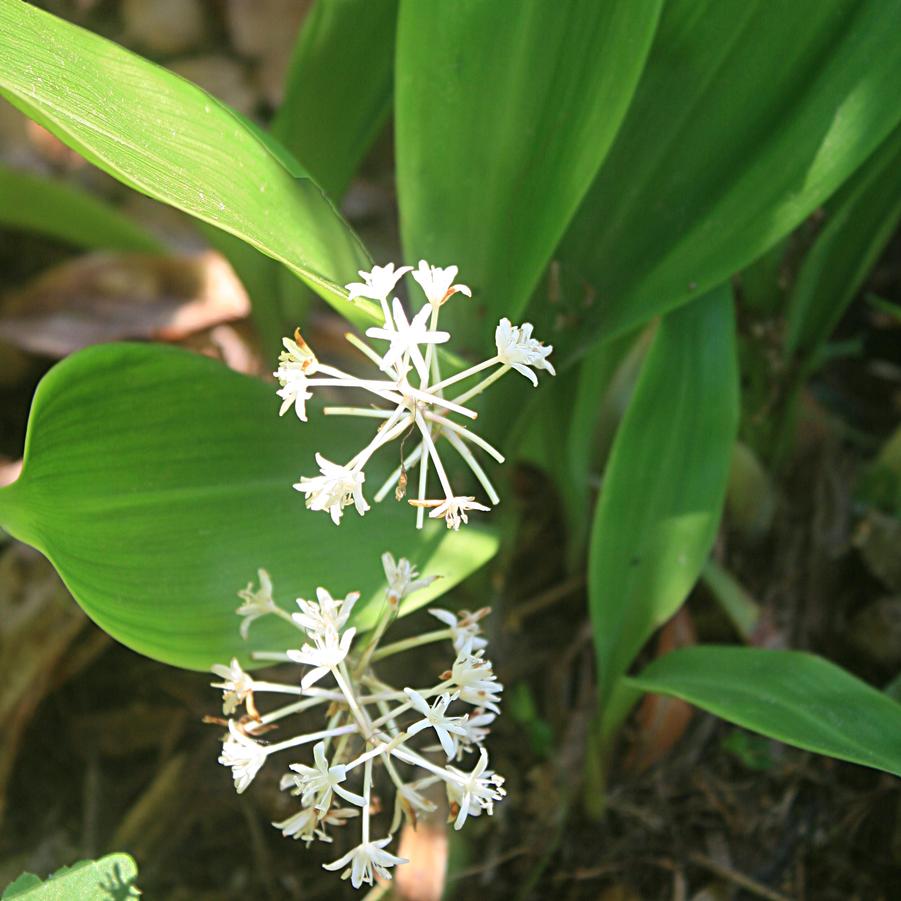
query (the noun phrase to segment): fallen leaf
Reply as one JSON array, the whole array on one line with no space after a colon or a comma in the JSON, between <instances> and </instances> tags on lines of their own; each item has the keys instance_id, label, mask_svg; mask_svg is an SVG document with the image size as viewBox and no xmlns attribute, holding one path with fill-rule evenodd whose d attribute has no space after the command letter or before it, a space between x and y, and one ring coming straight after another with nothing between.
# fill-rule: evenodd
<instances>
[{"instance_id":1,"label":"fallen leaf","mask_svg":"<svg viewBox=\"0 0 901 901\"><path fill-rule=\"evenodd\" d=\"M124 339L178 341L200 330L247 316L251 307L245 289L226 260L216 252L206 251L194 254L172 255L98 253L88 254L49 270L21 290L6 296L0 303L0 339L30 352L58 359L88 345Z\"/></svg>"}]
</instances>

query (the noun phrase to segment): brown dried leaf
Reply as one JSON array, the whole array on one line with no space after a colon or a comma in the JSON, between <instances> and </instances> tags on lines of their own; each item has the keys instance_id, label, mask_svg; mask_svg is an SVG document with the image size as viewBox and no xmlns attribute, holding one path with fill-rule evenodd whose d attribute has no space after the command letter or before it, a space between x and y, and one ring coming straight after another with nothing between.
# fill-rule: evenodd
<instances>
[{"instance_id":1,"label":"brown dried leaf","mask_svg":"<svg viewBox=\"0 0 901 901\"><path fill-rule=\"evenodd\" d=\"M693 707L682 700L661 695L649 694L643 698L635 717L637 732L634 743L625 762L625 769L632 772L643 772L664 758L681 739L693 715ZM683 606L661 630L658 640L655 656L660 657L678 648L695 644L697 640L693 623L687 608Z\"/></svg>"},{"instance_id":2,"label":"brown dried leaf","mask_svg":"<svg viewBox=\"0 0 901 901\"><path fill-rule=\"evenodd\" d=\"M0 339L33 353L59 358L92 344L125 339L178 341L202 329L247 316L250 303L243 286L226 260L216 252L207 251L195 254L171 255L98 253L86 255L47 271L23 290L6 296L0 303Z\"/></svg>"},{"instance_id":3,"label":"brown dried leaf","mask_svg":"<svg viewBox=\"0 0 901 901\"><path fill-rule=\"evenodd\" d=\"M440 901L444 892L448 855L447 831L440 825L421 822L415 830L408 823L402 830L398 853L399 857L406 858L410 862L396 869L395 890L397 897L403 901Z\"/></svg>"}]
</instances>

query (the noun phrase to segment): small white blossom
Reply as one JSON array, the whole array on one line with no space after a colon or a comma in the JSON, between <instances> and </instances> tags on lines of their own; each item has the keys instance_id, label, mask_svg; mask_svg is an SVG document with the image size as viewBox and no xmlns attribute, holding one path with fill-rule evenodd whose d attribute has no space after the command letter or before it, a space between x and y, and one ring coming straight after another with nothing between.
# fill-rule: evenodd
<instances>
[{"instance_id":1,"label":"small white blossom","mask_svg":"<svg viewBox=\"0 0 901 901\"><path fill-rule=\"evenodd\" d=\"M308 377L316 371L318 364L315 356L297 331L295 342L288 338L282 338L285 349L280 355L278 368L273 374L282 387L276 393L283 401L278 414L283 415L293 406L298 417L302 421L307 422L306 408L305 404L312 396L307 384Z\"/></svg>"},{"instance_id":2,"label":"small white blossom","mask_svg":"<svg viewBox=\"0 0 901 901\"><path fill-rule=\"evenodd\" d=\"M324 842L331 843L332 839L325 831L323 827L327 825L337 827L345 826L348 818L359 816L359 810L349 808L331 809L324 814L313 807L302 807L298 812L282 821L271 823L276 828L281 830L283 836L295 839L302 839L308 847L316 839Z\"/></svg>"},{"instance_id":3,"label":"small white blossom","mask_svg":"<svg viewBox=\"0 0 901 901\"><path fill-rule=\"evenodd\" d=\"M499 694L503 689L503 685L497 682L489 661L483 660L484 650L472 652L472 639L470 639L460 652L453 665L451 678L458 691L460 700L478 707L483 707L497 714L500 712L497 705L500 700Z\"/></svg>"},{"instance_id":4,"label":"small white blossom","mask_svg":"<svg viewBox=\"0 0 901 901\"><path fill-rule=\"evenodd\" d=\"M380 369L387 372L396 369L399 374L405 373L408 367L403 362L409 358L422 378L426 375L425 362L418 345L437 344L448 342L450 335L447 331L433 331L428 328L432 309L427 303L409 322L399 298L393 298L393 315L387 319L382 327L371 327L365 332L368 337L388 341L390 346L387 352L383 355Z\"/></svg>"},{"instance_id":5,"label":"small white blossom","mask_svg":"<svg viewBox=\"0 0 901 901\"><path fill-rule=\"evenodd\" d=\"M490 512L490 508L482 504L476 502L473 496L457 496L453 497L447 497L441 500L409 501L413 506L434 507L429 514L429 518L444 518L448 529L459 530L461 523L468 523L467 512L475 510Z\"/></svg>"},{"instance_id":6,"label":"small white blossom","mask_svg":"<svg viewBox=\"0 0 901 901\"><path fill-rule=\"evenodd\" d=\"M293 662L313 667L301 680L301 686L305 689L313 685L346 658L356 632L356 628L349 628L339 637L336 632L316 633L312 634L313 644L304 644L300 650L288 650L287 655Z\"/></svg>"},{"instance_id":7,"label":"small white blossom","mask_svg":"<svg viewBox=\"0 0 901 901\"><path fill-rule=\"evenodd\" d=\"M502 361L527 378L537 387L538 379L531 367L546 370L555 375L554 367L547 358L553 350L553 346L545 346L536 339L532 338L532 323L525 323L521 326L513 326L508 318L502 318L496 329L495 338L498 356Z\"/></svg>"},{"instance_id":8,"label":"small white blossom","mask_svg":"<svg viewBox=\"0 0 901 901\"><path fill-rule=\"evenodd\" d=\"M465 731L464 735L455 738L455 760L461 760L464 754L472 752L476 746L481 746L490 732L489 726L496 720L496 714L486 712L478 707L473 713L464 718L463 726Z\"/></svg>"},{"instance_id":9,"label":"small white blossom","mask_svg":"<svg viewBox=\"0 0 901 901\"><path fill-rule=\"evenodd\" d=\"M502 787L505 779L487 768L489 755L482 747L479 760L471 773L465 773L449 765L448 769L458 777L459 781L448 780L446 784L449 801L460 807L454 823L454 830L460 830L469 816L479 816L483 810L492 816L494 801L500 801L507 793Z\"/></svg>"},{"instance_id":10,"label":"small white blossom","mask_svg":"<svg viewBox=\"0 0 901 901\"><path fill-rule=\"evenodd\" d=\"M339 602L325 589L320 586L317 590L317 601L308 601L298 597L296 601L302 612L292 614L292 619L312 637L317 635L324 636L330 633L338 634L344 628L359 597L359 592L351 592Z\"/></svg>"},{"instance_id":11,"label":"small white blossom","mask_svg":"<svg viewBox=\"0 0 901 901\"><path fill-rule=\"evenodd\" d=\"M346 766L339 764L331 766L326 756L324 741L314 746L314 767L303 764L291 764L290 769L296 774L292 777L301 794L301 802L304 807L313 807L321 813L327 811L331 804L333 793L360 807L364 807L367 803L363 797L346 789L341 785L346 779Z\"/></svg>"},{"instance_id":12,"label":"small white blossom","mask_svg":"<svg viewBox=\"0 0 901 901\"><path fill-rule=\"evenodd\" d=\"M452 735L465 735L465 730L463 725L464 717L455 716L451 717L446 715L447 708L452 701L456 699L456 695L444 693L437 697L431 707L420 693L409 687L403 689L414 709L424 717L405 729L410 737L427 728L433 728L449 761L457 753Z\"/></svg>"},{"instance_id":13,"label":"small white blossom","mask_svg":"<svg viewBox=\"0 0 901 901\"><path fill-rule=\"evenodd\" d=\"M252 677L243 670L236 658L232 658L229 667L217 663L211 667L213 674L220 677L223 681L216 683L210 683L212 687L221 688L223 692L223 712L226 716L230 716L246 698L252 694L254 685Z\"/></svg>"},{"instance_id":14,"label":"small white blossom","mask_svg":"<svg viewBox=\"0 0 901 901\"><path fill-rule=\"evenodd\" d=\"M461 293L469 297L472 296L470 288L465 285L452 283L458 272L458 266L452 266L445 268L431 266L424 260L420 260L418 268L413 271L413 277L420 285L431 305L440 305L456 293Z\"/></svg>"},{"instance_id":15,"label":"small white blossom","mask_svg":"<svg viewBox=\"0 0 901 901\"><path fill-rule=\"evenodd\" d=\"M235 611L239 616L243 617L240 627L240 633L243 639L247 640L251 623L263 616L274 612L278 609L272 597L272 581L267 571L261 568L257 571L260 584L259 590L254 590L252 581L244 590L238 592L238 596L245 602Z\"/></svg>"},{"instance_id":16,"label":"small white blossom","mask_svg":"<svg viewBox=\"0 0 901 901\"><path fill-rule=\"evenodd\" d=\"M231 768L236 791L240 794L244 792L266 760L267 754L265 748L250 738L246 736L238 729L233 720L228 721L229 736L224 742L218 762L223 765Z\"/></svg>"},{"instance_id":17,"label":"small white blossom","mask_svg":"<svg viewBox=\"0 0 901 901\"><path fill-rule=\"evenodd\" d=\"M336 871L346 866L347 868L342 874L342 879L350 878L353 888L359 888L364 882L373 886L375 872L379 877L389 880L393 877L387 868L409 862L382 849L392 841L390 836L383 839L360 844L336 861L322 865L326 870Z\"/></svg>"},{"instance_id":18,"label":"small white blossom","mask_svg":"<svg viewBox=\"0 0 901 901\"><path fill-rule=\"evenodd\" d=\"M407 266L401 267L395 271L395 263L388 263L385 267L375 266L370 272L360 270L358 274L363 279L363 283L350 283L345 286L348 292L348 299L352 301L358 297L363 297L385 302L388 297L394 290L397 283L404 274L411 271L413 267Z\"/></svg>"},{"instance_id":19,"label":"small white blossom","mask_svg":"<svg viewBox=\"0 0 901 901\"><path fill-rule=\"evenodd\" d=\"M468 611L461 611L459 617L450 611L439 608L430 608L428 612L449 627L452 632L452 640L455 651L459 653L467 642L471 639L471 650L476 651L486 647L488 642L483 638L479 637L481 630L478 622L490 613L490 608L486 607L472 613Z\"/></svg>"},{"instance_id":20,"label":"small white blossom","mask_svg":"<svg viewBox=\"0 0 901 901\"><path fill-rule=\"evenodd\" d=\"M389 597L398 602L414 592L428 586L438 578L437 576L420 577L417 570L408 559L402 557L396 561L391 553L385 552L381 558L387 582L387 592Z\"/></svg>"},{"instance_id":21,"label":"small white blossom","mask_svg":"<svg viewBox=\"0 0 901 901\"><path fill-rule=\"evenodd\" d=\"M306 508L316 511L327 511L336 525L340 524L344 507L354 504L358 513L362 515L370 509L362 493L362 487L365 480L364 473L326 460L321 454L316 453L316 461L320 468L321 475L316 477L304 477L292 487L306 495Z\"/></svg>"}]
</instances>

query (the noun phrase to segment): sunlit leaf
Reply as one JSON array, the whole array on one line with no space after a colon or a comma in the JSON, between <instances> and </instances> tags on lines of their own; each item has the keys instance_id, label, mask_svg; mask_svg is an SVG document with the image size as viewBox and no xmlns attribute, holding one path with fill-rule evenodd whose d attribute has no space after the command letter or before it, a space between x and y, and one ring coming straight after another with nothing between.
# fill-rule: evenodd
<instances>
[{"instance_id":1,"label":"sunlit leaf","mask_svg":"<svg viewBox=\"0 0 901 901\"><path fill-rule=\"evenodd\" d=\"M808 653L707 645L683 649L652 662L639 676L628 679L629 684L642 690L678 697L736 724L797 747L882 770L901 776L901 704L826 660Z\"/></svg>"},{"instance_id":2,"label":"sunlit leaf","mask_svg":"<svg viewBox=\"0 0 901 901\"><path fill-rule=\"evenodd\" d=\"M138 873L136 863L132 857L123 853L113 853L95 861L87 860L62 868L43 880L32 873L24 873L5 889L1 901L74 901L109 901L116 898L122 901L140 896L141 892L134 883Z\"/></svg>"},{"instance_id":3,"label":"sunlit leaf","mask_svg":"<svg viewBox=\"0 0 901 901\"><path fill-rule=\"evenodd\" d=\"M360 625L371 623L385 584L379 556L385 551L410 558L426 572L445 576L410 599L415 607L443 593L491 557L497 546L493 536L473 525L457 534L437 525L418 533L409 506L390 500L375 506L363 519L350 509L339 528L323 513L308 511L292 485L302 473L315 475L314 450L331 459L347 459L361 428L311 409L309 424L277 416L278 401L271 386L232 372L207 359L168 347L116 344L87 349L58 364L40 384L31 411L22 477L0 493L0 526L43 552L57 568L75 598L101 627L129 647L160 660L198 670L235 655L246 661L251 648L285 649L298 641L298 632L274 617L254 623L246 645L239 639L236 591L255 578L258 566L270 571L279 603L290 608L298 596L309 597L320 584L337 593L361 590ZM365 487L369 496L380 475L373 470Z\"/></svg>"},{"instance_id":4,"label":"sunlit leaf","mask_svg":"<svg viewBox=\"0 0 901 901\"><path fill-rule=\"evenodd\" d=\"M429 3L402 1L398 24L396 86L396 134L399 198L405 251L411 261L423 256L438 265L459 264L462 276L494 314L515 317L521 312L542 271L605 156L630 101L656 25L661 3L656 0L570 0L564 13L553 3L523 3L518 0L445 0Z\"/></svg>"},{"instance_id":5,"label":"sunlit leaf","mask_svg":"<svg viewBox=\"0 0 901 901\"><path fill-rule=\"evenodd\" d=\"M283 263L344 314L360 323L373 320L366 305L348 305L341 285L369 260L365 250L311 177L296 177L281 163L286 157L276 143L206 92L185 80L96 35L54 17L26 3L4 3L0 5L0 90L11 102L89 160L124 183L238 237Z\"/></svg>"}]
</instances>

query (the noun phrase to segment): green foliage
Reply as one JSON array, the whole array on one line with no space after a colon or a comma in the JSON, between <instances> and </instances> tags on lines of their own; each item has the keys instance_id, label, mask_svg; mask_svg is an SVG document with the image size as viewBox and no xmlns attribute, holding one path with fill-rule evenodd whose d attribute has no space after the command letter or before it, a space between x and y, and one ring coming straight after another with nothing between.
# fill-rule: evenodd
<instances>
[{"instance_id":1,"label":"green foliage","mask_svg":"<svg viewBox=\"0 0 901 901\"><path fill-rule=\"evenodd\" d=\"M363 156L384 123L391 106L394 54L393 50L398 0L344 0L316 3L305 21L293 55L286 83L285 97L272 126L273 133L294 153L332 198L341 196Z\"/></svg>"},{"instance_id":2,"label":"green foliage","mask_svg":"<svg viewBox=\"0 0 901 901\"><path fill-rule=\"evenodd\" d=\"M143 252L160 252L163 248L161 242L128 217L84 191L60 182L0 165L0 225L50 236L82 248Z\"/></svg>"},{"instance_id":3,"label":"green foliage","mask_svg":"<svg viewBox=\"0 0 901 901\"><path fill-rule=\"evenodd\" d=\"M307 512L301 496L291 488L303 466L313 464L314 449L333 460L348 430L347 422L322 417L315 409L308 424L277 416L277 401L271 387L198 356L167 347L111 344L89 349L60 362L42 381L34 401L29 425L23 474L15 484L0 491L0 524L15 536L38 548L50 559L79 603L102 628L131 648L165 662L199 670L235 655L247 664L249 650L297 643L297 631L273 617L254 623L247 644L239 638L236 593L263 567L272 575L277 599L285 608L323 584L337 594L361 590L359 625L371 624L385 586L379 556L386 550L412 559L423 571L446 576L412 597L418 607L446 591L493 555L497 541L475 526L457 534L437 525L417 533L408 507L389 500L361 518L349 511L338 530L326 515Z\"/></svg>"},{"instance_id":4,"label":"green foliage","mask_svg":"<svg viewBox=\"0 0 901 901\"><path fill-rule=\"evenodd\" d=\"M661 6L657 0L571 0L564 15L554 4L507 0L424 3L401 2L397 39L396 110L397 176L405 251L411 261L423 256L440 265L456 263L494 316L518 316L608 150L625 113L643 65Z\"/></svg>"},{"instance_id":5,"label":"green foliage","mask_svg":"<svg viewBox=\"0 0 901 901\"><path fill-rule=\"evenodd\" d=\"M738 419L737 366L731 291L725 285L664 318L648 354L635 393L615 439L593 525L588 569L590 609L596 647L601 699L609 701L618 681L650 634L677 610L698 578L715 536L722 508Z\"/></svg>"},{"instance_id":6,"label":"green foliage","mask_svg":"<svg viewBox=\"0 0 901 901\"><path fill-rule=\"evenodd\" d=\"M801 0L775 8L769 0L672 0L666 4L648 61L624 124L563 245L560 253L598 290L595 304L580 314L587 328L569 337L584 342L590 333L609 339L714 287L759 256L812 212L877 148L901 119L897 93L901 70L896 36L901 28L901 3L834 0Z\"/></svg>"},{"instance_id":7,"label":"green foliage","mask_svg":"<svg viewBox=\"0 0 901 901\"><path fill-rule=\"evenodd\" d=\"M139 897L142 893L134 883L138 874L136 862L126 853L113 853L95 861L86 860L58 870L44 881L34 874L24 873L5 889L1 901L76 901L122 901Z\"/></svg>"},{"instance_id":8,"label":"green foliage","mask_svg":"<svg viewBox=\"0 0 901 901\"><path fill-rule=\"evenodd\" d=\"M92 162L126 184L232 234L283 263L347 317L360 323L370 321L365 304L348 305L342 284L369 262L364 248L313 180L307 176L296 177L281 163L287 153L215 98L183 79L106 40L23 3L0 4L0 93Z\"/></svg>"},{"instance_id":9,"label":"green foliage","mask_svg":"<svg viewBox=\"0 0 901 901\"><path fill-rule=\"evenodd\" d=\"M734 647L698 646L676 651L651 663L639 676L628 681L641 690L678 697L738 725L801 748L893 773L901 777L901 704L824 659L807 653Z\"/></svg>"},{"instance_id":10,"label":"green foliage","mask_svg":"<svg viewBox=\"0 0 901 901\"><path fill-rule=\"evenodd\" d=\"M816 357L886 245L901 218L901 128L897 128L874 154L842 188L826 206L827 222L804 261L789 298L787 348L791 352L801 354L810 362Z\"/></svg>"}]
</instances>

